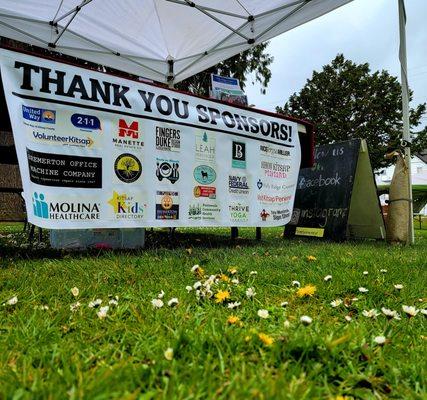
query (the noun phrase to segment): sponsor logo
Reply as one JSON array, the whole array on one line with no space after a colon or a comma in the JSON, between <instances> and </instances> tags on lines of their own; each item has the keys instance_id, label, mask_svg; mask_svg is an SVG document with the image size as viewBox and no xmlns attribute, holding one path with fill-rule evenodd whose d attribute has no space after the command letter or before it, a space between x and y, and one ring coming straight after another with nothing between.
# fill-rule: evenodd
<instances>
[{"instance_id":1,"label":"sponsor logo","mask_svg":"<svg viewBox=\"0 0 427 400\"><path fill-rule=\"evenodd\" d=\"M214 169L209 166L205 165L201 165L199 166L198 166L194 169L193 174L194 178L198 183L208 185L212 183L216 180L216 173Z\"/></svg>"},{"instance_id":2,"label":"sponsor logo","mask_svg":"<svg viewBox=\"0 0 427 400\"><path fill-rule=\"evenodd\" d=\"M188 217L191 220L203 220L207 221L212 220L217 220L219 217L221 209L220 209L219 205L214 202L210 203L206 203L202 202L203 203L193 204L189 206Z\"/></svg>"},{"instance_id":3,"label":"sponsor logo","mask_svg":"<svg viewBox=\"0 0 427 400\"><path fill-rule=\"evenodd\" d=\"M50 124L55 124L56 118L56 111L26 106L22 105L23 118L30 121L36 122L40 122Z\"/></svg>"},{"instance_id":4,"label":"sponsor logo","mask_svg":"<svg viewBox=\"0 0 427 400\"><path fill-rule=\"evenodd\" d=\"M98 220L100 216L99 204L90 202L49 202L43 193L34 192L32 198L34 216L45 219L56 220Z\"/></svg>"},{"instance_id":5,"label":"sponsor logo","mask_svg":"<svg viewBox=\"0 0 427 400\"><path fill-rule=\"evenodd\" d=\"M32 138L36 141L40 141L47 142L54 145L72 146L81 147L91 148L95 141L90 137L83 138L71 135L50 134L33 130L32 133Z\"/></svg>"},{"instance_id":6,"label":"sponsor logo","mask_svg":"<svg viewBox=\"0 0 427 400\"><path fill-rule=\"evenodd\" d=\"M215 162L216 154L216 141L215 136L211 133L208 135L207 131L202 133L197 133L195 137L195 156L196 160L202 161Z\"/></svg>"},{"instance_id":7,"label":"sponsor logo","mask_svg":"<svg viewBox=\"0 0 427 400\"><path fill-rule=\"evenodd\" d=\"M249 206L244 204L236 203L238 204L235 204L229 205L230 219L234 222L247 222L249 219Z\"/></svg>"},{"instance_id":8,"label":"sponsor logo","mask_svg":"<svg viewBox=\"0 0 427 400\"><path fill-rule=\"evenodd\" d=\"M267 203L271 204L276 203L286 203L290 201L292 197L291 195L285 196L273 195L273 196L265 194L258 194L257 196L257 200L262 203Z\"/></svg>"},{"instance_id":9,"label":"sponsor logo","mask_svg":"<svg viewBox=\"0 0 427 400\"><path fill-rule=\"evenodd\" d=\"M31 182L41 185L48 186L81 188L102 188L102 158L92 157L73 156L61 154L42 153L27 149L27 155L30 178Z\"/></svg>"},{"instance_id":10,"label":"sponsor logo","mask_svg":"<svg viewBox=\"0 0 427 400\"><path fill-rule=\"evenodd\" d=\"M270 215L264 208L260 213L260 216L262 221L266 221L267 219Z\"/></svg>"},{"instance_id":11,"label":"sponsor logo","mask_svg":"<svg viewBox=\"0 0 427 400\"><path fill-rule=\"evenodd\" d=\"M290 165L276 162L265 161L261 161L261 167L264 171L264 176L274 178L287 178L291 167Z\"/></svg>"},{"instance_id":12,"label":"sponsor logo","mask_svg":"<svg viewBox=\"0 0 427 400\"><path fill-rule=\"evenodd\" d=\"M160 219L177 220L179 219L179 206L178 202L179 196L178 192L164 191L156 191L156 219Z\"/></svg>"},{"instance_id":13,"label":"sponsor logo","mask_svg":"<svg viewBox=\"0 0 427 400\"><path fill-rule=\"evenodd\" d=\"M260 178L257 182L257 186L260 191L263 186L263 183L261 179Z\"/></svg>"},{"instance_id":14,"label":"sponsor logo","mask_svg":"<svg viewBox=\"0 0 427 400\"><path fill-rule=\"evenodd\" d=\"M156 126L156 148L157 150L178 152L180 148L180 131L181 130L167 127Z\"/></svg>"},{"instance_id":15,"label":"sponsor logo","mask_svg":"<svg viewBox=\"0 0 427 400\"><path fill-rule=\"evenodd\" d=\"M216 199L216 189L215 187L205 186L195 186L193 191L194 197L198 198L201 197L206 197L212 199Z\"/></svg>"},{"instance_id":16,"label":"sponsor logo","mask_svg":"<svg viewBox=\"0 0 427 400\"><path fill-rule=\"evenodd\" d=\"M232 167L234 168L238 168L245 169L246 167L246 145L245 143L233 141L232 144Z\"/></svg>"},{"instance_id":17,"label":"sponsor logo","mask_svg":"<svg viewBox=\"0 0 427 400\"><path fill-rule=\"evenodd\" d=\"M114 170L117 176L122 182L129 183L135 182L142 174L142 167L141 163L138 158L131 154L125 153L117 157L114 164Z\"/></svg>"},{"instance_id":18,"label":"sponsor logo","mask_svg":"<svg viewBox=\"0 0 427 400\"><path fill-rule=\"evenodd\" d=\"M229 175L229 193L236 194L248 194L249 192L249 185L248 180L246 176L233 175Z\"/></svg>"},{"instance_id":19,"label":"sponsor logo","mask_svg":"<svg viewBox=\"0 0 427 400\"><path fill-rule=\"evenodd\" d=\"M125 193L121 194L113 191L113 198L109 199L108 204L112 206L116 219L143 219L145 215L145 211L146 205L142 201L135 200L134 196L131 196Z\"/></svg>"},{"instance_id":20,"label":"sponsor logo","mask_svg":"<svg viewBox=\"0 0 427 400\"><path fill-rule=\"evenodd\" d=\"M157 158L156 175L159 181L166 179L170 181L173 185L179 178L179 161L175 160L165 160Z\"/></svg>"},{"instance_id":21,"label":"sponsor logo","mask_svg":"<svg viewBox=\"0 0 427 400\"><path fill-rule=\"evenodd\" d=\"M116 135L113 139L113 143L116 147L123 148L130 148L137 149L143 147L144 143L141 139L141 135L139 131L139 125L138 121L132 120L133 121L128 121L124 119L119 119L118 124L118 129Z\"/></svg>"},{"instance_id":22,"label":"sponsor logo","mask_svg":"<svg viewBox=\"0 0 427 400\"><path fill-rule=\"evenodd\" d=\"M290 210L288 209L284 209L282 210L271 210L271 213L274 221L280 221L286 219L290 217Z\"/></svg>"},{"instance_id":23,"label":"sponsor logo","mask_svg":"<svg viewBox=\"0 0 427 400\"><path fill-rule=\"evenodd\" d=\"M202 213L202 209L200 204L190 204L189 206L188 215L189 219L191 219L200 220L201 218Z\"/></svg>"},{"instance_id":24,"label":"sponsor logo","mask_svg":"<svg viewBox=\"0 0 427 400\"><path fill-rule=\"evenodd\" d=\"M89 131L97 130L101 130L101 124L99 118L95 116L82 114L76 114L78 113L71 115L71 123L76 127L82 130Z\"/></svg>"},{"instance_id":25,"label":"sponsor logo","mask_svg":"<svg viewBox=\"0 0 427 400\"><path fill-rule=\"evenodd\" d=\"M290 155L290 151L282 148L264 144L260 145L260 150L261 154L277 158L289 157Z\"/></svg>"}]
</instances>

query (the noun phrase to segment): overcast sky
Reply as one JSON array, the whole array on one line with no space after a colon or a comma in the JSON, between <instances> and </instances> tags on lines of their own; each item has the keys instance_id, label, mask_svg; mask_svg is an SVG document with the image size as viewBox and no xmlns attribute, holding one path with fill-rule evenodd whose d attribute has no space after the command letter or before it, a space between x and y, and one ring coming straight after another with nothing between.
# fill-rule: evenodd
<instances>
[{"instance_id":1,"label":"overcast sky","mask_svg":"<svg viewBox=\"0 0 427 400\"><path fill-rule=\"evenodd\" d=\"M326 15L288 32L272 40L267 51L275 58L271 66L272 76L266 95L260 95L260 86L251 84L249 78L245 89L250 103L261 109L274 110L277 105L283 105L290 95L301 89L314 70L320 71L323 65L327 64L339 53L343 53L345 57L359 63L369 62L372 70L385 69L400 79L400 65L398 59L399 38L398 23L398 0L354 0L354 1ZM427 0L406 0L407 24L407 45L409 85L414 92L413 104L427 101ZM427 124L427 116L423 116L423 124Z\"/></svg>"}]
</instances>

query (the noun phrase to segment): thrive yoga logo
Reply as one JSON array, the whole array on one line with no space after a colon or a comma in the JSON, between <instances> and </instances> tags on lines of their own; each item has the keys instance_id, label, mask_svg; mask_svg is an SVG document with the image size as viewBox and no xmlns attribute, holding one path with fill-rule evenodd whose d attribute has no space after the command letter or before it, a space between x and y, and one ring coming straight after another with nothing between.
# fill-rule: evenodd
<instances>
[{"instance_id":1,"label":"thrive yoga logo","mask_svg":"<svg viewBox=\"0 0 427 400\"><path fill-rule=\"evenodd\" d=\"M49 217L49 213L48 204L45 200L45 195L42 193L38 194L37 192L34 192L32 200L33 200L33 211L35 216L42 218L48 219Z\"/></svg>"}]
</instances>

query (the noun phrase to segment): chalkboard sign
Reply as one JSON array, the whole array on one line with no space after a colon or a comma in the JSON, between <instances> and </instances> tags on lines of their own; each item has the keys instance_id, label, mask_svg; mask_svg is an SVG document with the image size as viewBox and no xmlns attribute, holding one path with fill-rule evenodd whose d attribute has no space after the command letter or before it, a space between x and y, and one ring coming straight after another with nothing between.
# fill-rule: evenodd
<instances>
[{"instance_id":1,"label":"chalkboard sign","mask_svg":"<svg viewBox=\"0 0 427 400\"><path fill-rule=\"evenodd\" d=\"M296 235L324 237L339 241L352 237L363 237L382 238L385 231L374 179L365 142L359 139L355 139L347 141L315 147L315 165L311 168L304 168L300 170L292 218L285 230L285 236L292 236Z\"/></svg>"}]
</instances>

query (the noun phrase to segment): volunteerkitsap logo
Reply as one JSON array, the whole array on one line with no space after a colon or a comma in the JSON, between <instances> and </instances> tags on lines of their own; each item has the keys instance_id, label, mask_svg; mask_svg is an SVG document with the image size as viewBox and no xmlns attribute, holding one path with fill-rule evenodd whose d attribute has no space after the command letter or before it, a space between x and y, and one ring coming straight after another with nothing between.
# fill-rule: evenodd
<instances>
[{"instance_id":1,"label":"volunteerkitsap logo","mask_svg":"<svg viewBox=\"0 0 427 400\"><path fill-rule=\"evenodd\" d=\"M38 142L43 142L48 143L52 145L69 146L90 148L94 145L94 141L90 136L84 137L80 137L72 135L62 135L55 133L53 134L32 130L32 134L31 137L33 141Z\"/></svg>"},{"instance_id":2,"label":"volunteerkitsap logo","mask_svg":"<svg viewBox=\"0 0 427 400\"><path fill-rule=\"evenodd\" d=\"M179 178L179 160L169 160L161 159L157 158L156 167L156 175L159 181L166 179L170 181L173 185Z\"/></svg>"},{"instance_id":3,"label":"volunteerkitsap logo","mask_svg":"<svg viewBox=\"0 0 427 400\"><path fill-rule=\"evenodd\" d=\"M146 204L141 201L136 200L133 195L132 197L126 193L120 194L114 191L113 196L107 203L112 206L116 219L143 219L145 215Z\"/></svg>"},{"instance_id":4,"label":"volunteerkitsap logo","mask_svg":"<svg viewBox=\"0 0 427 400\"><path fill-rule=\"evenodd\" d=\"M40 122L50 124L55 124L56 118L56 111L52 110L49 110L22 105L23 118L30 121L36 122Z\"/></svg>"},{"instance_id":5,"label":"volunteerkitsap logo","mask_svg":"<svg viewBox=\"0 0 427 400\"><path fill-rule=\"evenodd\" d=\"M72 202L68 201L58 202L49 202L43 193L34 192L32 198L34 216L45 219L56 220L98 220L100 215L99 207L99 203L87 202Z\"/></svg>"},{"instance_id":6,"label":"volunteerkitsap logo","mask_svg":"<svg viewBox=\"0 0 427 400\"><path fill-rule=\"evenodd\" d=\"M132 148L136 149L144 146L144 142L142 140L142 135L139 129L139 122L136 120L132 120L118 119L118 126L116 135L113 139L113 143L116 147L127 148Z\"/></svg>"},{"instance_id":7,"label":"volunteerkitsap logo","mask_svg":"<svg viewBox=\"0 0 427 400\"><path fill-rule=\"evenodd\" d=\"M125 153L117 157L114 164L114 170L117 176L122 182L129 183L135 182L142 174L142 167L141 163L137 157L129 153Z\"/></svg>"},{"instance_id":8,"label":"volunteerkitsap logo","mask_svg":"<svg viewBox=\"0 0 427 400\"><path fill-rule=\"evenodd\" d=\"M95 116L82 114L73 114L71 117L71 122L73 125L81 130L88 131L101 130L101 124L99 118Z\"/></svg>"},{"instance_id":9,"label":"volunteerkitsap logo","mask_svg":"<svg viewBox=\"0 0 427 400\"><path fill-rule=\"evenodd\" d=\"M199 183L208 185L212 183L216 180L216 173L214 169L209 166L205 165L200 165L195 168L193 172L194 179Z\"/></svg>"},{"instance_id":10,"label":"volunteerkitsap logo","mask_svg":"<svg viewBox=\"0 0 427 400\"><path fill-rule=\"evenodd\" d=\"M232 144L232 167L234 168L238 168L245 169L246 167L246 144L241 142L237 142L233 141Z\"/></svg>"}]
</instances>

